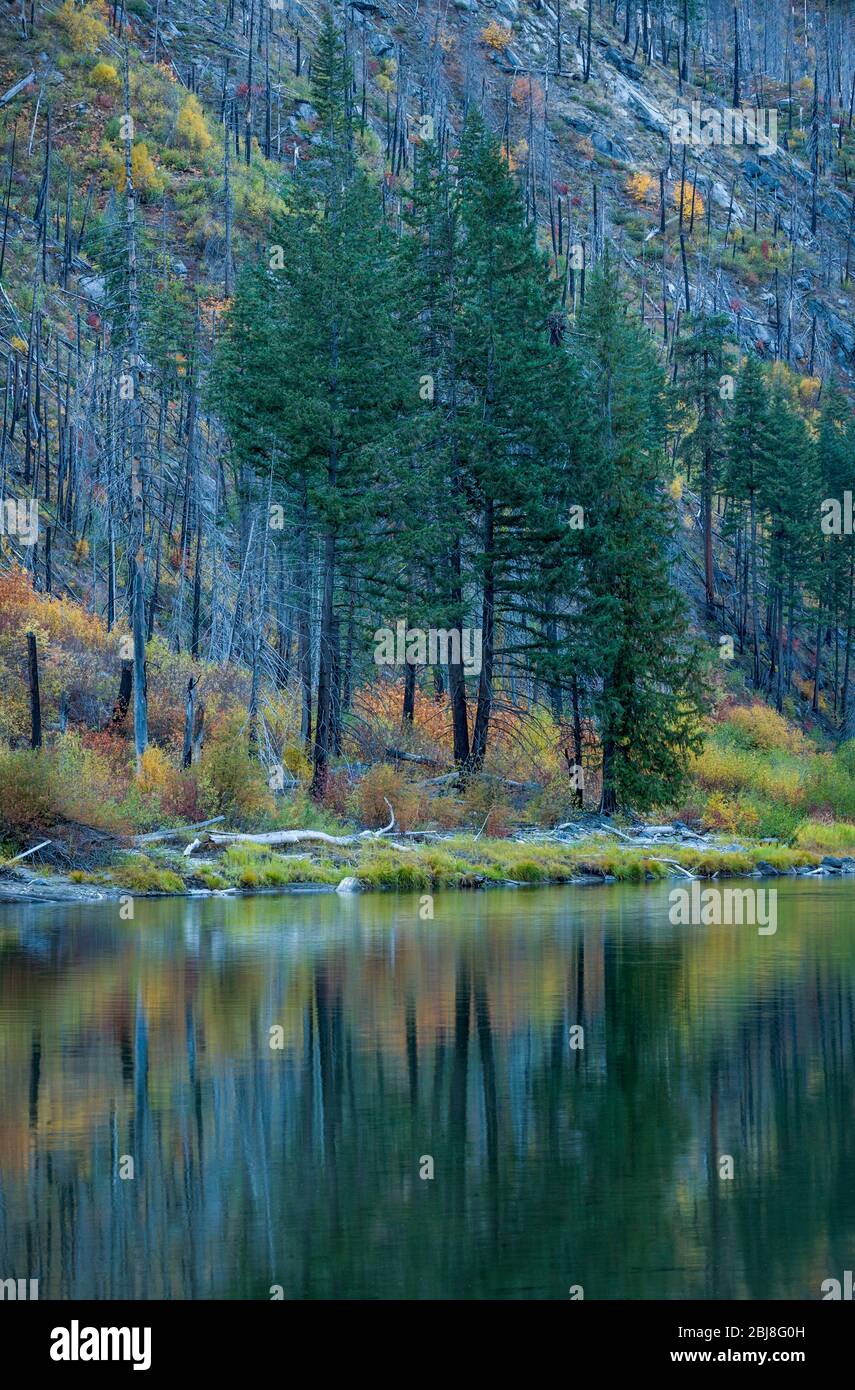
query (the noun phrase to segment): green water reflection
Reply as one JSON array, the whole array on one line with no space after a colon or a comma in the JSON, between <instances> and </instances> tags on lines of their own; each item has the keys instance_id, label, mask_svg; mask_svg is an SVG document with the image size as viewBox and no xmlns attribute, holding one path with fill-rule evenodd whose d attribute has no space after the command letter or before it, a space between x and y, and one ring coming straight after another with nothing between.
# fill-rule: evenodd
<instances>
[{"instance_id":1,"label":"green water reflection","mask_svg":"<svg viewBox=\"0 0 855 1390\"><path fill-rule=\"evenodd\" d=\"M817 1298L822 1280L855 1266L855 974L854 889L845 883L779 881L778 932L766 937L747 927L672 927L666 886L437 895L435 921L420 922L416 897L296 895L238 900L138 901L134 922L120 922L116 907L0 910L0 1277L39 1277L41 1297L267 1297L274 1284L289 1298L567 1298L571 1285L583 1285L586 1298ZM721 1156L733 1156L734 1180L719 1177ZM572 1026L584 1027L584 1050L568 1045ZM134 1159L133 1180L118 1177L123 1155ZM283 1029L281 1050L268 1045L274 1024Z\"/></svg>"}]
</instances>

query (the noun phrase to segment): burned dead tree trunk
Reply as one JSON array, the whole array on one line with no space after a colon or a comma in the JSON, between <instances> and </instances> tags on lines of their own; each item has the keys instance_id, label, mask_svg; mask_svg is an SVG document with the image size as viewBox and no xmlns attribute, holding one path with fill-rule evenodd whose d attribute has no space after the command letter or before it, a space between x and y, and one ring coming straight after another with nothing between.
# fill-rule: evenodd
<instances>
[{"instance_id":1,"label":"burned dead tree trunk","mask_svg":"<svg viewBox=\"0 0 855 1390\"><path fill-rule=\"evenodd\" d=\"M36 750L42 746L42 737L38 657L35 634L30 631L26 633L27 640L28 662L28 674L30 701L31 727L31 747Z\"/></svg>"}]
</instances>

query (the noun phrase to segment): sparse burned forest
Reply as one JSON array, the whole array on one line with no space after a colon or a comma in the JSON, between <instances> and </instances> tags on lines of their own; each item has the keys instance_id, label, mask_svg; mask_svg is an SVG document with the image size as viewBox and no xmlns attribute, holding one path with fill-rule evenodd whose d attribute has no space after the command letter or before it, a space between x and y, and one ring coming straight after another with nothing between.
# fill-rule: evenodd
<instances>
[{"instance_id":1,"label":"sparse burned forest","mask_svg":"<svg viewBox=\"0 0 855 1390\"><path fill-rule=\"evenodd\" d=\"M292 1301L570 1301L573 1343L622 1369L683 1360L823 1363L837 1326L807 1305L852 1299L855 800L855 253L855 12L834 0L11 0L0 16L0 1302L17 1304L3 1330L44 1369L82 1360L247 1376L248 1352L280 1358Z\"/></svg>"}]
</instances>

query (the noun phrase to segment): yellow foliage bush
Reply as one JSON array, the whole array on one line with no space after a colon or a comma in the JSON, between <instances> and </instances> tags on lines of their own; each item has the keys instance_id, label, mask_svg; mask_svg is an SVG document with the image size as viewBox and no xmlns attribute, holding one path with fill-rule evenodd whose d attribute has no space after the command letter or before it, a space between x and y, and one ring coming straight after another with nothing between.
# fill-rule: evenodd
<instances>
[{"instance_id":1,"label":"yellow foliage bush","mask_svg":"<svg viewBox=\"0 0 855 1390\"><path fill-rule=\"evenodd\" d=\"M288 744L282 750L282 766L291 776L296 778L301 784L308 785L312 777L312 765L303 748L295 744Z\"/></svg>"},{"instance_id":2,"label":"yellow foliage bush","mask_svg":"<svg viewBox=\"0 0 855 1390\"><path fill-rule=\"evenodd\" d=\"M760 700L749 706L737 706L728 711L727 724L738 733L739 740L750 747L766 751L777 750L798 753L804 752L808 742L800 731L772 708Z\"/></svg>"},{"instance_id":3,"label":"yellow foliage bush","mask_svg":"<svg viewBox=\"0 0 855 1390\"><path fill-rule=\"evenodd\" d=\"M636 172L629 177L626 184L626 190L636 203L645 203L654 195L657 189L657 181L652 175L642 172Z\"/></svg>"},{"instance_id":4,"label":"yellow foliage bush","mask_svg":"<svg viewBox=\"0 0 855 1390\"><path fill-rule=\"evenodd\" d=\"M756 759L741 749L723 748L714 742L707 742L702 751L691 767L693 779L704 789L724 791L737 791L753 786L756 775Z\"/></svg>"},{"instance_id":5,"label":"yellow foliage bush","mask_svg":"<svg viewBox=\"0 0 855 1390\"><path fill-rule=\"evenodd\" d=\"M0 747L0 824L5 832L16 834L43 828L52 824L55 818L53 813L54 799L50 761L39 752L28 749L14 750Z\"/></svg>"},{"instance_id":6,"label":"yellow foliage bush","mask_svg":"<svg viewBox=\"0 0 855 1390\"><path fill-rule=\"evenodd\" d=\"M684 222L688 222L694 212L695 219L703 218L705 207L701 195L688 181L680 181L674 186L673 197L675 206L679 211L682 203L682 214Z\"/></svg>"},{"instance_id":7,"label":"yellow foliage bush","mask_svg":"<svg viewBox=\"0 0 855 1390\"><path fill-rule=\"evenodd\" d=\"M203 112L196 96L190 92L183 102L178 115L176 130L180 143L198 153L204 153L212 144L212 138L208 130Z\"/></svg>"},{"instance_id":8,"label":"yellow foliage bush","mask_svg":"<svg viewBox=\"0 0 855 1390\"><path fill-rule=\"evenodd\" d=\"M146 142L139 142L133 145L131 155L131 171L134 189L143 202L161 195L165 186L165 181L158 171L149 153ZM126 187L125 163L123 153L116 163L115 185L118 192L123 193Z\"/></svg>"},{"instance_id":9,"label":"yellow foliage bush","mask_svg":"<svg viewBox=\"0 0 855 1390\"><path fill-rule=\"evenodd\" d=\"M38 750L0 748L0 826L16 837L69 821L116 832L127 828L112 797L113 787L111 770L106 760L84 747L77 734L65 734L58 739L55 747Z\"/></svg>"},{"instance_id":10,"label":"yellow foliage bush","mask_svg":"<svg viewBox=\"0 0 855 1390\"><path fill-rule=\"evenodd\" d=\"M103 12L102 7L99 3L91 3L81 7L77 5L71 0L66 0L55 17L57 23L63 30L73 51L77 53L94 53L102 42L107 38L108 30L100 16Z\"/></svg>"},{"instance_id":11,"label":"yellow foliage bush","mask_svg":"<svg viewBox=\"0 0 855 1390\"><path fill-rule=\"evenodd\" d=\"M512 36L511 29L492 19L480 33L480 39L488 47L502 54L510 44Z\"/></svg>"},{"instance_id":12,"label":"yellow foliage bush","mask_svg":"<svg viewBox=\"0 0 855 1390\"><path fill-rule=\"evenodd\" d=\"M163 750L153 744L149 744L142 756L140 768L137 778L137 787L143 796L156 796L161 802L174 799L177 794L180 780L177 768L172 765Z\"/></svg>"},{"instance_id":13,"label":"yellow foliage bush","mask_svg":"<svg viewBox=\"0 0 855 1390\"><path fill-rule=\"evenodd\" d=\"M114 65L105 61L99 61L90 72L90 80L99 90L117 91L121 84L118 72Z\"/></svg>"},{"instance_id":14,"label":"yellow foliage bush","mask_svg":"<svg viewBox=\"0 0 855 1390\"><path fill-rule=\"evenodd\" d=\"M707 800L702 817L703 824L706 829L722 831L729 834L741 833L750 835L759 825L759 815L755 808L749 805L728 799L722 792L712 794Z\"/></svg>"},{"instance_id":15,"label":"yellow foliage bush","mask_svg":"<svg viewBox=\"0 0 855 1390\"><path fill-rule=\"evenodd\" d=\"M109 712L118 682L118 661L112 671L106 658L107 644L103 622L81 605L33 591L31 576L17 566L0 575L0 737L15 739L29 735L29 707L26 658L26 632L32 630L37 638L41 680L42 713L45 724L53 721L62 695L67 694L72 715L94 725Z\"/></svg>"},{"instance_id":16,"label":"yellow foliage bush","mask_svg":"<svg viewBox=\"0 0 855 1390\"><path fill-rule=\"evenodd\" d=\"M821 387L821 378L814 376L805 376L798 381L798 396L803 407L810 408L817 404Z\"/></svg>"},{"instance_id":17,"label":"yellow foliage bush","mask_svg":"<svg viewBox=\"0 0 855 1390\"><path fill-rule=\"evenodd\" d=\"M241 726L241 716L234 716L226 725L220 735L204 748L200 768L200 780L206 805L212 814L226 814L244 822L256 821L273 813L274 805L261 764L251 755L245 730Z\"/></svg>"}]
</instances>

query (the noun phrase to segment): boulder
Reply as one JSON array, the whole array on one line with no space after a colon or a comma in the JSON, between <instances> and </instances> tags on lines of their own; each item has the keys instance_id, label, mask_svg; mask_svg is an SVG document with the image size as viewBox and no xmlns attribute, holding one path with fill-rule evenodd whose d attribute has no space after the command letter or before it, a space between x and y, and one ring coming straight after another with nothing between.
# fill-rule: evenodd
<instances>
[{"instance_id":1,"label":"boulder","mask_svg":"<svg viewBox=\"0 0 855 1390\"><path fill-rule=\"evenodd\" d=\"M631 159L630 152L619 142L601 132L594 132L591 137L591 143L598 152L622 163L629 163Z\"/></svg>"},{"instance_id":2,"label":"boulder","mask_svg":"<svg viewBox=\"0 0 855 1390\"><path fill-rule=\"evenodd\" d=\"M638 92L628 90L627 95L628 104L634 112L641 125L650 132L666 137L670 135L670 126L666 117L659 112L654 105Z\"/></svg>"},{"instance_id":3,"label":"boulder","mask_svg":"<svg viewBox=\"0 0 855 1390\"><path fill-rule=\"evenodd\" d=\"M339 894L346 895L360 893L362 890L361 884L357 878L353 876L346 876L338 884L335 891Z\"/></svg>"},{"instance_id":4,"label":"boulder","mask_svg":"<svg viewBox=\"0 0 855 1390\"><path fill-rule=\"evenodd\" d=\"M81 294L89 300L99 304L103 303L106 297L106 285L104 277L96 275L81 276L78 283Z\"/></svg>"},{"instance_id":5,"label":"boulder","mask_svg":"<svg viewBox=\"0 0 855 1390\"><path fill-rule=\"evenodd\" d=\"M566 114L564 117L565 122L573 129L583 136L590 136L595 128L593 122L589 117L579 114Z\"/></svg>"}]
</instances>

